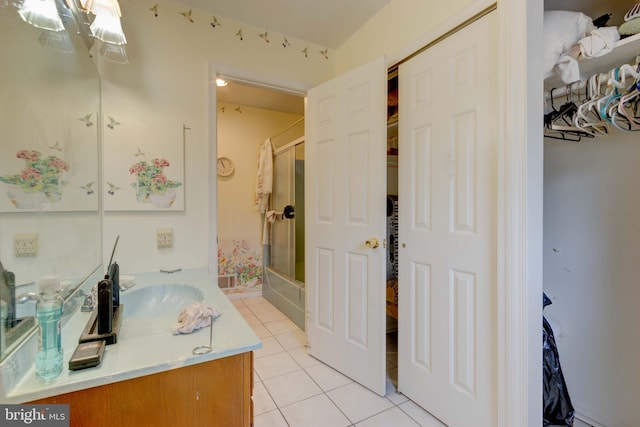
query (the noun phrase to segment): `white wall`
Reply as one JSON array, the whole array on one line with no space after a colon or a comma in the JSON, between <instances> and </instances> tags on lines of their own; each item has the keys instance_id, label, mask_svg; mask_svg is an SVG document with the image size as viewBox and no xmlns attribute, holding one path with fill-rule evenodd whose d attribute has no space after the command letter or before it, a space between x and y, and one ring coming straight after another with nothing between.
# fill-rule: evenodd
<instances>
[{"instance_id":1,"label":"white wall","mask_svg":"<svg viewBox=\"0 0 640 427\"><path fill-rule=\"evenodd\" d=\"M309 87L333 77L333 52L329 50L329 60L317 53L322 47L288 37L291 46L284 48L281 44L283 36L269 31L271 42L267 43L257 35L265 30L216 16L223 25L214 28L210 25L211 14L193 10L191 23L180 14L189 8L172 1L159 2L158 18L149 10L150 2L122 2L122 24L128 40L127 48L130 64L123 65L99 61L103 78L103 114L115 116L125 127L127 121L147 122L150 127L155 123L185 123L188 127L185 151L185 209L181 212L106 212L104 216L104 258L108 257L116 235L122 235L117 257L123 272L151 271L163 268L205 267L216 253L209 253L210 219L216 213L209 211L209 202L214 193L215 182L209 182L210 154L208 125L212 119L208 110L208 63L245 71L249 74ZM175 246L170 249L156 249L155 230L160 227L172 227L175 235ZM109 147L110 139L118 137L116 133L107 131L103 123L104 147ZM235 35L239 29L243 29L244 41ZM138 138L147 141L148 135L142 131ZM307 57L301 52L306 46L309 53Z\"/></svg>"},{"instance_id":2,"label":"white wall","mask_svg":"<svg viewBox=\"0 0 640 427\"><path fill-rule=\"evenodd\" d=\"M639 418L637 405L640 394L640 315L640 287L637 280L640 253L637 248L640 243L640 171L637 166L640 150L637 134L616 131L613 138L598 138L577 143L545 142L544 231L544 289L554 303L543 312L552 325L557 339L561 362L571 398L577 411L604 425L611 426L636 425Z\"/></svg>"},{"instance_id":3,"label":"white wall","mask_svg":"<svg viewBox=\"0 0 640 427\"><path fill-rule=\"evenodd\" d=\"M425 35L435 30L474 2L473 0L427 1L421 0L391 0L388 5L373 17L341 46L336 50L336 74L340 74L383 55L391 57L404 50ZM416 45L414 49L418 49L421 45ZM406 54L412 53L409 49Z\"/></svg>"}]
</instances>

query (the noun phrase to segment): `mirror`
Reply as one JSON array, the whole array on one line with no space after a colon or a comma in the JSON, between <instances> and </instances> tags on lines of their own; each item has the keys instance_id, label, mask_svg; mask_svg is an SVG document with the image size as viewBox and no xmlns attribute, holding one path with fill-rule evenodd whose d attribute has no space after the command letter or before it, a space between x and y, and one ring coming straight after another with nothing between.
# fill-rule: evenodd
<instances>
[{"instance_id":1,"label":"mirror","mask_svg":"<svg viewBox=\"0 0 640 427\"><path fill-rule=\"evenodd\" d=\"M22 20L17 11L25 3L0 0L0 141L0 292L2 317L0 325L0 359L6 357L35 327L35 300L27 296L38 292L37 283L39 276L59 275L66 298L101 264L101 233L99 207L99 167L100 81L96 66L73 20L73 15L62 0L55 3L66 30L54 32L34 27Z\"/></svg>"}]
</instances>

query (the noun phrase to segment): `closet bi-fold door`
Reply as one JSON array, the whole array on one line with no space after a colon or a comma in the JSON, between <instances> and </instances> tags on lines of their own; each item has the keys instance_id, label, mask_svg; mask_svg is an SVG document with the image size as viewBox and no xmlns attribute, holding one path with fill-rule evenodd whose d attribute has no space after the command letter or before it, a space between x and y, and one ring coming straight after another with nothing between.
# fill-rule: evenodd
<instances>
[{"instance_id":1,"label":"closet bi-fold door","mask_svg":"<svg viewBox=\"0 0 640 427\"><path fill-rule=\"evenodd\" d=\"M399 73L400 126L399 131L399 359L399 391L436 416L450 427L492 427L496 425L497 401L496 265L497 181L497 20L494 12L460 30L400 66Z\"/></svg>"},{"instance_id":2,"label":"closet bi-fold door","mask_svg":"<svg viewBox=\"0 0 640 427\"><path fill-rule=\"evenodd\" d=\"M310 354L380 395L385 394L385 253L384 242L386 226L386 65L383 57L310 90L307 101L305 163L305 220L307 305L306 327Z\"/></svg>"}]
</instances>

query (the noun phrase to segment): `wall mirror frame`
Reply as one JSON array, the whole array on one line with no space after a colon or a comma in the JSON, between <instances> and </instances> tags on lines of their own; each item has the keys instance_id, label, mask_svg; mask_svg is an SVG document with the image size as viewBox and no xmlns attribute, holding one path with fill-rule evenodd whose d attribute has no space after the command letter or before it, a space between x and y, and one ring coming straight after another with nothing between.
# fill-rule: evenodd
<instances>
[{"instance_id":1,"label":"wall mirror frame","mask_svg":"<svg viewBox=\"0 0 640 427\"><path fill-rule=\"evenodd\" d=\"M59 276L67 303L82 304L81 298L70 298L82 283L99 267L101 262L100 171L100 79L95 61L90 54L91 41L86 30L86 23L75 24L82 16L64 0L51 0L55 4L64 27L62 31L49 31L29 24L17 13L27 1L0 0L0 145L0 295L2 310L0 329L0 360L5 358L36 329L34 296L38 293L37 281L41 276Z\"/></svg>"}]
</instances>

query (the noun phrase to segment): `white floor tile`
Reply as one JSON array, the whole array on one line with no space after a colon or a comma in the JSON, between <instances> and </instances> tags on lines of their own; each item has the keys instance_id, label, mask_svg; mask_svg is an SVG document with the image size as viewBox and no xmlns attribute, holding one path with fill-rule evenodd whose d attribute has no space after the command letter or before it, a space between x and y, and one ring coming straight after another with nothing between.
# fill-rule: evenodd
<instances>
[{"instance_id":1,"label":"white floor tile","mask_svg":"<svg viewBox=\"0 0 640 427\"><path fill-rule=\"evenodd\" d=\"M281 408L282 413L290 427L346 427L352 424L343 414L323 393L319 395Z\"/></svg>"},{"instance_id":2,"label":"white floor tile","mask_svg":"<svg viewBox=\"0 0 640 427\"><path fill-rule=\"evenodd\" d=\"M386 410L394 406L388 399L379 396L357 383L353 382L345 386L333 390L327 393L328 396L351 421L355 423L370 417Z\"/></svg>"},{"instance_id":3,"label":"white floor tile","mask_svg":"<svg viewBox=\"0 0 640 427\"><path fill-rule=\"evenodd\" d=\"M385 397L393 403L393 404L398 405L409 400L407 397L402 394L395 391L395 389L391 391L387 391Z\"/></svg>"},{"instance_id":4,"label":"white floor tile","mask_svg":"<svg viewBox=\"0 0 640 427\"><path fill-rule=\"evenodd\" d=\"M304 371L300 370L287 374L265 380L263 383L278 407L282 407L322 393L322 391L310 377Z\"/></svg>"},{"instance_id":5,"label":"white floor tile","mask_svg":"<svg viewBox=\"0 0 640 427\"><path fill-rule=\"evenodd\" d=\"M258 321L258 324L254 325L249 324L251 325L250 326L257 336L262 339L272 337L272 335L269 331L262 323Z\"/></svg>"},{"instance_id":6,"label":"white floor tile","mask_svg":"<svg viewBox=\"0 0 640 427\"><path fill-rule=\"evenodd\" d=\"M262 340L263 347L253 353L256 360L266 356L272 355L277 353L281 353L285 351L284 349L274 337L270 336L266 337L261 337L261 342Z\"/></svg>"},{"instance_id":7,"label":"white floor tile","mask_svg":"<svg viewBox=\"0 0 640 427\"><path fill-rule=\"evenodd\" d=\"M267 412L254 417L254 427L289 427L279 410L272 410L274 411Z\"/></svg>"},{"instance_id":8,"label":"white floor tile","mask_svg":"<svg viewBox=\"0 0 640 427\"><path fill-rule=\"evenodd\" d=\"M277 321L284 320L287 318L283 314L275 309L271 310L254 310L253 312L258 319L264 323L274 322Z\"/></svg>"},{"instance_id":9,"label":"white floor tile","mask_svg":"<svg viewBox=\"0 0 640 427\"><path fill-rule=\"evenodd\" d=\"M237 308L240 310L240 308L245 308L246 306L243 300L244 299L231 299L232 304Z\"/></svg>"},{"instance_id":10,"label":"white floor tile","mask_svg":"<svg viewBox=\"0 0 640 427\"><path fill-rule=\"evenodd\" d=\"M295 348L287 351L296 361L302 368L307 368L313 366L318 365L322 363L317 359L311 356L309 356L308 351L303 346L299 348Z\"/></svg>"},{"instance_id":11,"label":"white floor tile","mask_svg":"<svg viewBox=\"0 0 640 427\"><path fill-rule=\"evenodd\" d=\"M296 371L301 369L300 367L288 353L283 352L255 359L254 363L255 369L263 382L268 379Z\"/></svg>"},{"instance_id":12,"label":"white floor tile","mask_svg":"<svg viewBox=\"0 0 640 427\"><path fill-rule=\"evenodd\" d=\"M352 380L326 365L322 363L305 369L306 371L324 391L329 391L339 387L343 386L352 382Z\"/></svg>"},{"instance_id":13,"label":"white floor tile","mask_svg":"<svg viewBox=\"0 0 640 427\"><path fill-rule=\"evenodd\" d=\"M252 306L257 304L261 304L268 303L268 302L265 298L261 297L251 297L249 298L243 298L242 301L248 306Z\"/></svg>"},{"instance_id":14,"label":"white floor tile","mask_svg":"<svg viewBox=\"0 0 640 427\"><path fill-rule=\"evenodd\" d=\"M398 427L419 427L419 425L408 416L396 407L390 409L356 424L357 427L391 427L389 426Z\"/></svg>"},{"instance_id":15,"label":"white floor tile","mask_svg":"<svg viewBox=\"0 0 640 427\"><path fill-rule=\"evenodd\" d=\"M254 408L254 414L257 415L277 409L276 405L262 382L254 384L253 396Z\"/></svg>"},{"instance_id":16,"label":"white floor tile","mask_svg":"<svg viewBox=\"0 0 640 427\"><path fill-rule=\"evenodd\" d=\"M296 348L305 346L306 340L306 335L302 331L298 330L297 332L289 332L281 334L274 335L276 339L286 351Z\"/></svg>"},{"instance_id":17,"label":"white floor tile","mask_svg":"<svg viewBox=\"0 0 640 427\"><path fill-rule=\"evenodd\" d=\"M445 427L439 421L403 395L397 392L392 380L388 378L385 398L380 397L309 355L305 346L307 335L265 299L261 297L251 297L231 301L261 339L264 347L255 352L254 367L254 412L255 427L330 427L351 426L355 423L360 427L415 427L420 425L426 427ZM591 427L577 420L573 427ZM387 367L394 369L393 363Z\"/></svg>"},{"instance_id":18,"label":"white floor tile","mask_svg":"<svg viewBox=\"0 0 640 427\"><path fill-rule=\"evenodd\" d=\"M292 322L292 321L288 319L283 319L285 320L280 320L272 322L265 323L265 327L274 335L284 334L285 333L296 332L300 331L299 327Z\"/></svg>"},{"instance_id":19,"label":"white floor tile","mask_svg":"<svg viewBox=\"0 0 640 427\"><path fill-rule=\"evenodd\" d=\"M240 309L237 309L249 325L254 325L258 324L262 325L262 323L253 313L248 307L245 306Z\"/></svg>"},{"instance_id":20,"label":"white floor tile","mask_svg":"<svg viewBox=\"0 0 640 427\"><path fill-rule=\"evenodd\" d=\"M402 411L408 414L411 418L417 422L423 427L446 427L446 425L441 422L419 406L412 401L408 401L398 406Z\"/></svg>"}]
</instances>

